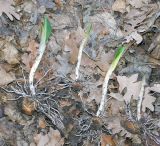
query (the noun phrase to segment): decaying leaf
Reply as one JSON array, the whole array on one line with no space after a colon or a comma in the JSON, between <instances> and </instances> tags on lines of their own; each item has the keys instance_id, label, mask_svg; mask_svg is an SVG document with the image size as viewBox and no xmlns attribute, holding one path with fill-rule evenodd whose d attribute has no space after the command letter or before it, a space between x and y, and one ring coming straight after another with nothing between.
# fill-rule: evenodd
<instances>
[{"instance_id":1,"label":"decaying leaf","mask_svg":"<svg viewBox=\"0 0 160 146\"><path fill-rule=\"evenodd\" d=\"M102 134L101 137L101 146L106 146L107 145L112 146L116 146L116 142L117 143L115 139L110 135Z\"/></svg>"},{"instance_id":2,"label":"decaying leaf","mask_svg":"<svg viewBox=\"0 0 160 146\"><path fill-rule=\"evenodd\" d=\"M79 50L79 46L82 39L84 35L84 33L83 29L79 27L80 28L76 29L78 30L71 33L70 34L67 38L66 37L64 51L66 51L70 52L70 58L69 60L71 64L75 64L77 61L78 54Z\"/></svg>"},{"instance_id":3,"label":"decaying leaf","mask_svg":"<svg viewBox=\"0 0 160 146\"><path fill-rule=\"evenodd\" d=\"M133 40L135 40L137 44L140 44L141 43L143 39L141 35L138 33L136 32L138 31L135 31L133 32L129 35L125 37L127 43L128 43Z\"/></svg>"},{"instance_id":4,"label":"decaying leaf","mask_svg":"<svg viewBox=\"0 0 160 146\"><path fill-rule=\"evenodd\" d=\"M107 53L105 53L104 49L99 56L100 56L99 60L96 62L97 66L104 72L105 72L109 69L110 65L110 64L112 61L114 57L114 52L115 51L111 50Z\"/></svg>"},{"instance_id":5,"label":"decaying leaf","mask_svg":"<svg viewBox=\"0 0 160 146\"><path fill-rule=\"evenodd\" d=\"M136 8L139 8L146 5L147 3L148 5L151 0L127 0L129 4Z\"/></svg>"},{"instance_id":6,"label":"decaying leaf","mask_svg":"<svg viewBox=\"0 0 160 146\"><path fill-rule=\"evenodd\" d=\"M154 84L151 88L150 86L150 90L156 92L160 93L160 84Z\"/></svg>"},{"instance_id":7,"label":"decaying leaf","mask_svg":"<svg viewBox=\"0 0 160 146\"><path fill-rule=\"evenodd\" d=\"M142 111L145 112L146 108L151 109L149 110L154 111L153 101L154 103L156 99L156 98L149 93L151 90L152 87L152 91L153 90L152 86L150 89L150 87L146 87L145 89L144 98L142 104Z\"/></svg>"},{"instance_id":8,"label":"decaying leaf","mask_svg":"<svg viewBox=\"0 0 160 146\"><path fill-rule=\"evenodd\" d=\"M149 4L139 9L134 8L130 9L130 10L125 17L125 19L124 30L129 34L134 31L136 30L138 32L143 32L150 28L154 23L157 18L157 14L159 10L159 8L158 4Z\"/></svg>"},{"instance_id":9,"label":"decaying leaf","mask_svg":"<svg viewBox=\"0 0 160 146\"><path fill-rule=\"evenodd\" d=\"M9 64L14 65L19 63L19 60L18 51L15 47L15 46L10 43L6 43L4 46L4 49L2 50L4 55L3 58L4 56L4 60L8 62Z\"/></svg>"},{"instance_id":10,"label":"decaying leaf","mask_svg":"<svg viewBox=\"0 0 160 146\"><path fill-rule=\"evenodd\" d=\"M21 20L20 19L19 13L18 15L15 11L15 8L11 5L13 5L13 0L1 0L0 3L0 15L1 17L2 13L4 13L8 16L11 21L13 21L13 15L17 20Z\"/></svg>"},{"instance_id":11,"label":"decaying leaf","mask_svg":"<svg viewBox=\"0 0 160 146\"><path fill-rule=\"evenodd\" d=\"M106 31L110 38L118 39L123 37L123 35L120 29L118 27L117 29L117 24L114 18L110 13L106 12L103 13L94 15L95 16L90 17L90 21L93 25L93 29L94 31L94 27L97 25L102 25L102 26L106 28L102 30L105 31ZM99 34L99 30L95 30L98 31Z\"/></svg>"},{"instance_id":12,"label":"decaying leaf","mask_svg":"<svg viewBox=\"0 0 160 146\"><path fill-rule=\"evenodd\" d=\"M64 142L64 138L62 138L59 131L57 130L53 130L55 129L50 128L50 132L49 130L48 134L44 135L41 133L36 135L34 138L36 145L37 146L63 146Z\"/></svg>"},{"instance_id":13,"label":"decaying leaf","mask_svg":"<svg viewBox=\"0 0 160 146\"><path fill-rule=\"evenodd\" d=\"M112 99L108 101L109 109L109 113L110 115L115 116L119 115L122 110L124 109L125 105L124 101L120 101L113 99Z\"/></svg>"},{"instance_id":14,"label":"decaying leaf","mask_svg":"<svg viewBox=\"0 0 160 146\"><path fill-rule=\"evenodd\" d=\"M59 64L58 69L57 67L57 72L59 75L60 76L65 76L69 73L70 73L72 68L71 67L69 63L68 64L69 58L69 53L68 55L65 51L62 55L57 55L57 57L56 58Z\"/></svg>"},{"instance_id":15,"label":"decaying leaf","mask_svg":"<svg viewBox=\"0 0 160 146\"><path fill-rule=\"evenodd\" d=\"M39 45L38 44L35 40L31 40L29 43L29 45L27 49L27 50L29 53L30 54L26 53L25 53L21 56L22 60L22 61L25 65L27 70L29 71L30 70L32 66L36 56L37 56L37 51L38 53L37 49Z\"/></svg>"},{"instance_id":16,"label":"decaying leaf","mask_svg":"<svg viewBox=\"0 0 160 146\"><path fill-rule=\"evenodd\" d=\"M15 80L15 75L12 73L7 73L0 65L0 85L6 85Z\"/></svg>"},{"instance_id":17,"label":"decaying leaf","mask_svg":"<svg viewBox=\"0 0 160 146\"><path fill-rule=\"evenodd\" d=\"M115 11L117 11L123 13L126 11L126 1L124 0L116 0L112 6L112 10Z\"/></svg>"},{"instance_id":18,"label":"decaying leaf","mask_svg":"<svg viewBox=\"0 0 160 146\"><path fill-rule=\"evenodd\" d=\"M120 121L121 123L120 117L116 117L118 116L110 118L107 122L108 122L108 129L111 129L113 134L121 133L120 134L121 136L125 136L124 135L127 137L131 137L131 133L130 133L122 127Z\"/></svg>"},{"instance_id":19,"label":"decaying leaf","mask_svg":"<svg viewBox=\"0 0 160 146\"><path fill-rule=\"evenodd\" d=\"M117 80L119 84L119 91L121 92L126 88L127 90L123 97L124 97L124 100L128 103L130 102L132 95L134 100L135 99L137 100L138 98L141 86L141 81L138 81L137 83L138 74L135 74L129 77L123 76L117 76Z\"/></svg>"}]
</instances>

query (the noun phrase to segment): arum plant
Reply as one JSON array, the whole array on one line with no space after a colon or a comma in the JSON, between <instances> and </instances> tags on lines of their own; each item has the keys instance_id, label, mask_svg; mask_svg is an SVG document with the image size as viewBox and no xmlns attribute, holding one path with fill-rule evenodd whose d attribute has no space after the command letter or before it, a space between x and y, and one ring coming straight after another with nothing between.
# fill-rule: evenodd
<instances>
[{"instance_id":1,"label":"arum plant","mask_svg":"<svg viewBox=\"0 0 160 146\"><path fill-rule=\"evenodd\" d=\"M109 68L109 69L106 74L102 88L102 96L99 108L96 115L99 116L104 112L105 104L107 100L107 90L108 84L110 77L112 74L112 73L115 69L117 65L125 50L125 48L123 47L119 47L115 55L114 59Z\"/></svg>"},{"instance_id":2,"label":"arum plant","mask_svg":"<svg viewBox=\"0 0 160 146\"><path fill-rule=\"evenodd\" d=\"M78 59L75 71L76 79L77 81L79 77L79 70L81 62L82 55L83 49L85 46L91 33L92 29L92 25L90 23L87 28L87 31L85 33L84 38L81 43L79 50L78 57Z\"/></svg>"},{"instance_id":3,"label":"arum plant","mask_svg":"<svg viewBox=\"0 0 160 146\"><path fill-rule=\"evenodd\" d=\"M46 44L51 34L52 29L50 23L47 18L46 16L44 19L44 23L42 27L42 31L40 43L38 51L38 54L32 67L29 74L29 85L31 93L34 98L35 94L36 96L35 87L33 84L34 76L40 62L44 53L46 46Z\"/></svg>"}]
</instances>

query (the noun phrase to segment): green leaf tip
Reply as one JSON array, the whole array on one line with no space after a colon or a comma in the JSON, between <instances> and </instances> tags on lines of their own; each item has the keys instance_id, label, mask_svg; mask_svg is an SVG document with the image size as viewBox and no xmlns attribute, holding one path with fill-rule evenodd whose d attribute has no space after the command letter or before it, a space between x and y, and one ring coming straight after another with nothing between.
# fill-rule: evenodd
<instances>
[{"instance_id":1,"label":"green leaf tip","mask_svg":"<svg viewBox=\"0 0 160 146\"><path fill-rule=\"evenodd\" d=\"M51 34L52 30L51 24L50 23L47 17L44 18L44 23L42 29L42 41L44 41L46 43L48 40Z\"/></svg>"},{"instance_id":2,"label":"green leaf tip","mask_svg":"<svg viewBox=\"0 0 160 146\"><path fill-rule=\"evenodd\" d=\"M91 35L92 29L92 24L90 23L88 23L87 28L85 33L87 38L88 36L89 38L90 33Z\"/></svg>"},{"instance_id":3,"label":"green leaf tip","mask_svg":"<svg viewBox=\"0 0 160 146\"><path fill-rule=\"evenodd\" d=\"M121 48L120 46L116 52L115 57L114 59L121 57L125 49L125 47L121 46Z\"/></svg>"},{"instance_id":4,"label":"green leaf tip","mask_svg":"<svg viewBox=\"0 0 160 146\"><path fill-rule=\"evenodd\" d=\"M114 60L113 61L110 67L111 70L113 71L116 67L119 61L123 54L125 50L125 47L119 47L115 54Z\"/></svg>"}]
</instances>

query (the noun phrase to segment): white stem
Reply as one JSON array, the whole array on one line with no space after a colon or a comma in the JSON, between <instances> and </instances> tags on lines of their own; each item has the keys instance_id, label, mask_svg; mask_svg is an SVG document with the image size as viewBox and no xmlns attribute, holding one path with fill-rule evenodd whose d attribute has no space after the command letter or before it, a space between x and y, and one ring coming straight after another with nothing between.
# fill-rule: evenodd
<instances>
[{"instance_id":1,"label":"white stem","mask_svg":"<svg viewBox=\"0 0 160 146\"><path fill-rule=\"evenodd\" d=\"M78 55L78 59L75 71L76 79L77 81L79 77L79 70L81 62L82 55L83 49L87 41L88 37L85 37L82 41L82 42L80 46Z\"/></svg>"},{"instance_id":2,"label":"white stem","mask_svg":"<svg viewBox=\"0 0 160 146\"><path fill-rule=\"evenodd\" d=\"M99 108L98 109L96 116L100 116L104 111L105 103L107 99L107 93L108 83L113 70L109 69L107 73L106 74L104 82L102 88L102 96Z\"/></svg>"},{"instance_id":3,"label":"white stem","mask_svg":"<svg viewBox=\"0 0 160 146\"><path fill-rule=\"evenodd\" d=\"M138 99L137 108L137 119L140 120L141 118L141 108L144 94L146 82L146 80L145 75L142 80L141 88Z\"/></svg>"},{"instance_id":4,"label":"white stem","mask_svg":"<svg viewBox=\"0 0 160 146\"><path fill-rule=\"evenodd\" d=\"M45 49L46 46L44 40L43 42L41 41L38 52L38 56L37 56L33 65L30 71L29 76L29 85L32 96L35 96L36 92L35 91L35 86L33 84L34 76L40 62L44 53Z\"/></svg>"}]
</instances>

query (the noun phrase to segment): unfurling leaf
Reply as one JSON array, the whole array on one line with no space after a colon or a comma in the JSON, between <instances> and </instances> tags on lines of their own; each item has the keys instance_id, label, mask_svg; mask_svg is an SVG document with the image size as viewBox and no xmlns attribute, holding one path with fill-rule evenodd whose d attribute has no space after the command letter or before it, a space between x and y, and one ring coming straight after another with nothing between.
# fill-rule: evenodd
<instances>
[{"instance_id":1,"label":"unfurling leaf","mask_svg":"<svg viewBox=\"0 0 160 146\"><path fill-rule=\"evenodd\" d=\"M42 28L42 38L41 38L44 43L45 41L45 44L48 40L51 34L52 30L52 29L51 25L47 17L45 17L44 20L44 24Z\"/></svg>"}]
</instances>

